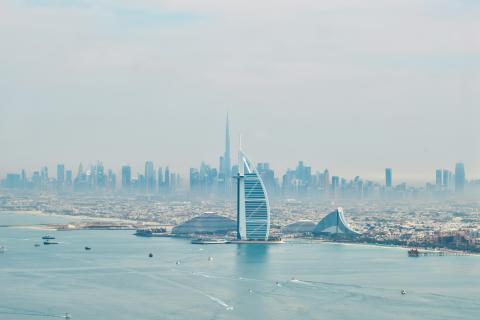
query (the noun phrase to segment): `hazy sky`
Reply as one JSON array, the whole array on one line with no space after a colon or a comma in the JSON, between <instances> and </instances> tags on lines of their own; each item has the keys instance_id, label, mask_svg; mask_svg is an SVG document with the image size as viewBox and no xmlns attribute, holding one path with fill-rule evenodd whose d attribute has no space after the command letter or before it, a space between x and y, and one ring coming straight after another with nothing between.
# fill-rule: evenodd
<instances>
[{"instance_id":1,"label":"hazy sky","mask_svg":"<svg viewBox=\"0 0 480 320\"><path fill-rule=\"evenodd\" d=\"M393 167L396 180L432 180L437 167L453 168L456 161L465 162L467 178L480 177L480 2L476 0L327 0L204 1L200 0L163 1L159 0L0 0L0 174L25 168L30 172L44 164L53 167L58 161L76 169L80 161L87 165L101 159L107 167L119 168L124 162L134 165L134 172L141 171L145 160L153 160L156 165L166 165L183 174L203 160L217 167L219 155L223 152L225 114L230 113L233 149L237 146L238 135L242 133L244 149L257 162L268 161L279 173L302 159L315 170L327 167L335 174L348 177L382 178L384 167Z\"/></svg>"}]
</instances>

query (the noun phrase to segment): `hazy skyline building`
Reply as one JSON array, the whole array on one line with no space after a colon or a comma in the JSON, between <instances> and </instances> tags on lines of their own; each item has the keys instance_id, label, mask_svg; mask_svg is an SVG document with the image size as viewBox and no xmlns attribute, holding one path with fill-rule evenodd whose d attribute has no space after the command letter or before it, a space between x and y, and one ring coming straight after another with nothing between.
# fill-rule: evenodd
<instances>
[{"instance_id":1,"label":"hazy skyline building","mask_svg":"<svg viewBox=\"0 0 480 320\"><path fill-rule=\"evenodd\" d=\"M385 180L386 186L387 188L391 188L393 184L392 169L390 168L386 168L385 171Z\"/></svg>"},{"instance_id":2,"label":"hazy skyline building","mask_svg":"<svg viewBox=\"0 0 480 320\"><path fill-rule=\"evenodd\" d=\"M65 175L65 168L64 164L58 164L57 167L57 188L62 189L64 185Z\"/></svg>"},{"instance_id":3,"label":"hazy skyline building","mask_svg":"<svg viewBox=\"0 0 480 320\"><path fill-rule=\"evenodd\" d=\"M154 165L152 161L146 161L145 164L144 172L145 180L145 190L147 193L151 193L155 191L156 183L155 178L155 174Z\"/></svg>"},{"instance_id":4,"label":"hazy skyline building","mask_svg":"<svg viewBox=\"0 0 480 320\"><path fill-rule=\"evenodd\" d=\"M72 170L66 170L66 172L65 183L66 187L70 188L72 186L73 180L73 174Z\"/></svg>"},{"instance_id":5,"label":"hazy skyline building","mask_svg":"<svg viewBox=\"0 0 480 320\"><path fill-rule=\"evenodd\" d=\"M458 193L462 193L464 192L465 182L465 171L464 164L462 163L456 163L455 168L455 192Z\"/></svg>"},{"instance_id":6,"label":"hazy skyline building","mask_svg":"<svg viewBox=\"0 0 480 320\"><path fill-rule=\"evenodd\" d=\"M435 183L437 191L442 189L443 183L443 171L441 169L437 169L435 172Z\"/></svg>"},{"instance_id":7,"label":"hazy skyline building","mask_svg":"<svg viewBox=\"0 0 480 320\"><path fill-rule=\"evenodd\" d=\"M131 178L132 180L131 172L131 168L129 165L125 165L123 166L122 167L122 175L121 173L122 179L122 189L130 189L131 185Z\"/></svg>"},{"instance_id":8,"label":"hazy skyline building","mask_svg":"<svg viewBox=\"0 0 480 320\"><path fill-rule=\"evenodd\" d=\"M225 137L225 147L224 154L222 158L221 168L220 172L223 176L224 192L228 195L231 189L232 179L231 164L230 135L229 118L228 113L226 118Z\"/></svg>"},{"instance_id":9,"label":"hazy skyline building","mask_svg":"<svg viewBox=\"0 0 480 320\"><path fill-rule=\"evenodd\" d=\"M443 176L442 180L445 190L449 190L451 182L451 177L452 173L448 170L447 169L443 169Z\"/></svg>"}]
</instances>

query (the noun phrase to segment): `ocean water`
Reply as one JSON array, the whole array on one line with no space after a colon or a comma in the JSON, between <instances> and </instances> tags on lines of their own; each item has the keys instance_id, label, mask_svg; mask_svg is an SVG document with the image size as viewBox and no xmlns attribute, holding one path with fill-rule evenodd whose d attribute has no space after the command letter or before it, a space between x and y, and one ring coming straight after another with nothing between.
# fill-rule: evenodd
<instances>
[{"instance_id":1,"label":"ocean water","mask_svg":"<svg viewBox=\"0 0 480 320\"><path fill-rule=\"evenodd\" d=\"M11 228L0 227L0 245L7 247L7 252L0 254L0 320L50 319L68 312L72 319L278 319L480 319L480 256L455 256L408 258L405 249L368 246L302 242L277 245L192 245L188 240L168 238L141 238L133 236L131 231L46 231L19 227ZM22 216L0 213L0 225L13 224L67 222L68 218L54 217ZM44 234L53 234L61 244L56 245L33 247ZM85 251L84 246L90 246L92 251ZM400 293L402 289L407 291L406 296ZM150 251L155 257L148 258Z\"/></svg>"}]
</instances>

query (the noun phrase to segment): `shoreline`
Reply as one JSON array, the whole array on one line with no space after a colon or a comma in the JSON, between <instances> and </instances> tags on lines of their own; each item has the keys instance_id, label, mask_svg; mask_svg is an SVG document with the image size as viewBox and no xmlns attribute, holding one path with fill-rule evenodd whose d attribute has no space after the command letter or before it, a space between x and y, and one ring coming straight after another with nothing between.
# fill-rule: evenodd
<instances>
[{"instance_id":1,"label":"shoreline","mask_svg":"<svg viewBox=\"0 0 480 320\"><path fill-rule=\"evenodd\" d=\"M21 210L17 211L0 211L0 214L4 213L11 214L51 217L66 218L66 217L85 222L106 222L127 223L137 225L141 224L142 226L155 225L154 222L139 221L126 219L106 217L94 217L82 215L70 215L54 213L48 213L37 210ZM325 239L299 238L284 238L282 244L301 244L324 243L339 245L362 246L367 247L389 249L400 249L405 251L413 248L403 245L391 245L363 242L342 242ZM63 224L57 223L47 223L45 224L7 225L0 225L0 227L15 228L24 228L36 230L50 230L65 231L58 228L61 225L68 225L68 223ZM428 253L444 253L453 255L472 256L480 256L480 253L444 248L433 249L429 248L417 247L420 251ZM93 230L103 230L107 231L120 230L122 229L105 229L73 228L66 231Z\"/></svg>"},{"instance_id":2,"label":"shoreline","mask_svg":"<svg viewBox=\"0 0 480 320\"><path fill-rule=\"evenodd\" d=\"M85 220L106 221L125 222L132 223L142 223L135 220L124 219L120 218L102 217L95 217L84 215L72 215L55 213L45 212L37 210L31 210L33 211L25 210L20 210L18 211L0 211L0 214L5 213L24 215L38 216L53 217L65 218L67 217L71 218L75 220Z\"/></svg>"},{"instance_id":3,"label":"shoreline","mask_svg":"<svg viewBox=\"0 0 480 320\"><path fill-rule=\"evenodd\" d=\"M356 246L360 246L376 248L391 249L400 249L404 251L407 251L413 248L403 245L392 245L380 244L364 242L341 242L323 239L319 239L295 238L302 240L297 242L300 244L307 244L311 243L320 242L338 245ZM432 249L430 248L416 247L419 251L429 253L445 253L454 255L471 256L479 256L480 258L480 253L471 252L459 250L455 250L446 248ZM285 243L295 243L295 241L285 240Z\"/></svg>"}]
</instances>

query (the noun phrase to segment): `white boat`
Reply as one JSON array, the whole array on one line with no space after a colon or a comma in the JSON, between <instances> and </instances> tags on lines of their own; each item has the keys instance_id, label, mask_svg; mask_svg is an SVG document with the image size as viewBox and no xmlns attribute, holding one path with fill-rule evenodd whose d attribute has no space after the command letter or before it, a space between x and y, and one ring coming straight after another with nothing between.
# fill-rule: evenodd
<instances>
[{"instance_id":1,"label":"white boat","mask_svg":"<svg viewBox=\"0 0 480 320\"><path fill-rule=\"evenodd\" d=\"M169 234L165 228L159 228L151 228L137 229L134 235L142 237L164 237L169 236Z\"/></svg>"},{"instance_id":2,"label":"white boat","mask_svg":"<svg viewBox=\"0 0 480 320\"><path fill-rule=\"evenodd\" d=\"M227 242L227 240L222 238L195 238L197 239L192 239L191 242L193 244L226 244Z\"/></svg>"}]
</instances>

